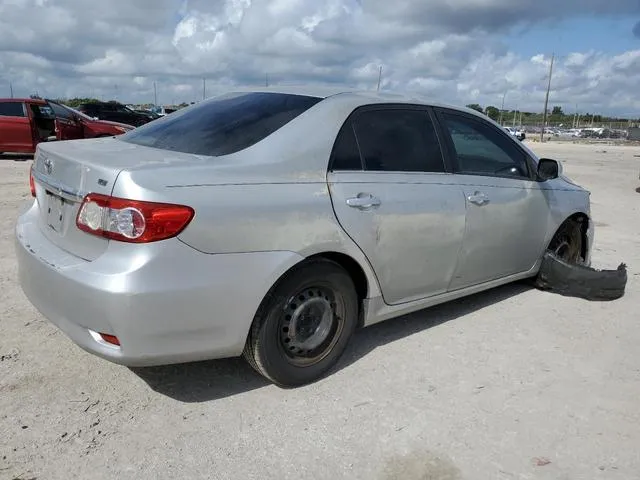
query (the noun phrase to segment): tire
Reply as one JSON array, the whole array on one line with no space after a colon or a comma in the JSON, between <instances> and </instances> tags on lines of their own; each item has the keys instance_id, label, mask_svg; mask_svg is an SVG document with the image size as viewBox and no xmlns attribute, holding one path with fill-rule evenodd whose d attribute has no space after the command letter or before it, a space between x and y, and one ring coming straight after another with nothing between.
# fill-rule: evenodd
<instances>
[{"instance_id":1,"label":"tire","mask_svg":"<svg viewBox=\"0 0 640 480\"><path fill-rule=\"evenodd\" d=\"M584 259L582 255L583 251L583 245L582 226L578 221L571 219L564 222L555 234L547 250L566 262L572 264L580 264L584 263Z\"/></svg>"},{"instance_id":2,"label":"tire","mask_svg":"<svg viewBox=\"0 0 640 480\"><path fill-rule=\"evenodd\" d=\"M296 267L271 289L259 307L248 336L243 356L256 371L277 385L284 387L295 387L317 381L335 365L343 353L358 323L358 298L353 281L346 271L336 263L326 260L313 260Z\"/></svg>"}]
</instances>

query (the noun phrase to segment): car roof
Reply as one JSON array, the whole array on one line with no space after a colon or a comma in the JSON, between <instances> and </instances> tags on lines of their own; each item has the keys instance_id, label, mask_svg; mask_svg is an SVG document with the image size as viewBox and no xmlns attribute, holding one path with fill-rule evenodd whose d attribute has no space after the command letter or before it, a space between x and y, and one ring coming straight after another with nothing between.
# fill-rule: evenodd
<instances>
[{"instance_id":1,"label":"car roof","mask_svg":"<svg viewBox=\"0 0 640 480\"><path fill-rule=\"evenodd\" d=\"M342 87L310 86L286 86L276 85L278 86L250 87L235 87L227 89L227 93L278 93L296 95L301 95L337 101L343 100L350 103L368 104L395 103L415 104L452 109L484 117L481 113L469 108L441 102L415 92L399 92L364 90L353 89Z\"/></svg>"},{"instance_id":2,"label":"car roof","mask_svg":"<svg viewBox=\"0 0 640 480\"><path fill-rule=\"evenodd\" d=\"M0 98L0 102L4 103L5 102L21 102L30 103L40 104L44 104L48 103L43 99L25 98L24 98Z\"/></svg>"}]
</instances>

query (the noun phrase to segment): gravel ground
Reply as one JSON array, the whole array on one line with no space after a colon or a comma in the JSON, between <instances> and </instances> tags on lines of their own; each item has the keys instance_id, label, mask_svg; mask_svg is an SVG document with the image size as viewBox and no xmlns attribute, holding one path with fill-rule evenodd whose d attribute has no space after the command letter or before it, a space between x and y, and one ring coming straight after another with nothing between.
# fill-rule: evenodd
<instances>
[{"instance_id":1,"label":"gravel ground","mask_svg":"<svg viewBox=\"0 0 640 480\"><path fill-rule=\"evenodd\" d=\"M336 372L316 384L291 391L267 384L239 359L138 370L113 365L83 352L32 309L17 284L12 228L20 209L29 201L27 178L30 161L0 156L0 475L1 479L177 479L447 479L640 479L640 331L638 311L640 271L639 173L640 147L531 143L540 155L564 160L565 172L592 191L593 215L597 226L593 266L615 268L622 260L630 266L626 297L610 303L595 303L539 292L517 283L359 331Z\"/></svg>"}]
</instances>

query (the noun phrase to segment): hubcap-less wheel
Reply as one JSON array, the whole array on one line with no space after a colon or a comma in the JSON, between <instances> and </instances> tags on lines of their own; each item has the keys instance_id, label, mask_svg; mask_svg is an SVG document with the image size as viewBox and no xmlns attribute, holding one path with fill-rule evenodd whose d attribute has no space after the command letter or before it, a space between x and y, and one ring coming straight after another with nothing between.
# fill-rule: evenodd
<instances>
[{"instance_id":1,"label":"hubcap-less wheel","mask_svg":"<svg viewBox=\"0 0 640 480\"><path fill-rule=\"evenodd\" d=\"M337 363L357 325L359 316L358 295L353 281L344 268L328 259L310 259L287 273L268 293L258 309L248 336L243 354L249 363L262 375L281 386L298 386L318 380Z\"/></svg>"},{"instance_id":2,"label":"hubcap-less wheel","mask_svg":"<svg viewBox=\"0 0 640 480\"><path fill-rule=\"evenodd\" d=\"M280 344L288 359L291 363L302 366L313 364L324 358L332 348L340 334L343 325L344 307L336 303L335 296L331 290L326 288L311 287L290 298L284 308L281 321L280 336Z\"/></svg>"}]
</instances>

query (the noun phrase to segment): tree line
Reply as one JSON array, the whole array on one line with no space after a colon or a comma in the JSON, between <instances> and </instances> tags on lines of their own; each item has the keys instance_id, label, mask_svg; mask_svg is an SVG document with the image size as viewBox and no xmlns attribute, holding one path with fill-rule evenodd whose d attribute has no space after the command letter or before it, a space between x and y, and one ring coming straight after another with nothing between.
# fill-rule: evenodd
<instances>
[{"instance_id":1,"label":"tree line","mask_svg":"<svg viewBox=\"0 0 640 480\"><path fill-rule=\"evenodd\" d=\"M522 118L522 123L532 124L533 123L542 123L544 114L540 113L510 110L502 110L502 117L503 123L511 123L515 115L516 123L520 123L520 118ZM572 123L576 117L574 113L567 114L563 110L561 106L553 106L547 113L547 121L551 124ZM587 121L596 123L611 122L625 122L630 119L624 118L610 117L597 114L587 113L579 113L581 121ZM484 108L479 104L468 104L467 107L484 114L495 121L500 121L500 109L491 105Z\"/></svg>"}]
</instances>

